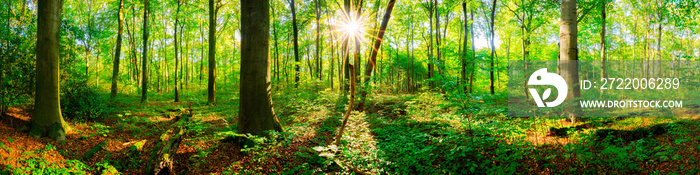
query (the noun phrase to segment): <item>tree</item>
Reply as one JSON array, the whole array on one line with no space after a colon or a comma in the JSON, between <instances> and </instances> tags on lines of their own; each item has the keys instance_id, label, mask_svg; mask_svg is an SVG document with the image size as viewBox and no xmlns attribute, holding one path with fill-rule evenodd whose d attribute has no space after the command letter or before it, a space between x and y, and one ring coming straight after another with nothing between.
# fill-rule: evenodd
<instances>
[{"instance_id":1,"label":"tree","mask_svg":"<svg viewBox=\"0 0 700 175\"><path fill-rule=\"evenodd\" d=\"M465 84L467 81L467 76L466 72L467 61L466 59L467 55L467 46L468 30L468 25L467 8L466 1L462 1L463 19L464 17L463 26L464 30L463 37L462 51L460 61L461 65L461 69L460 73L461 77L461 81L460 85L461 85L463 90L467 92L467 87Z\"/></svg>"},{"instance_id":2,"label":"tree","mask_svg":"<svg viewBox=\"0 0 700 175\"><path fill-rule=\"evenodd\" d=\"M606 28L605 30L606 22L606 6L607 2L603 1L601 7L601 33L600 31L601 42L600 40L601 48L600 52L601 58L601 78L603 78L607 77L606 74L606 46L605 42Z\"/></svg>"},{"instance_id":3,"label":"tree","mask_svg":"<svg viewBox=\"0 0 700 175\"><path fill-rule=\"evenodd\" d=\"M369 85L370 77L375 66L376 62L376 58L384 36L394 5L396 2L396 0L391 0L388 5L386 10L379 30L376 37L374 37L375 41L371 51L371 55L369 60L370 62L366 64L365 73L365 78L364 83L367 87ZM361 95L362 101L359 106L363 107L367 94L367 90L362 90Z\"/></svg>"},{"instance_id":4,"label":"tree","mask_svg":"<svg viewBox=\"0 0 700 175\"><path fill-rule=\"evenodd\" d=\"M294 53L295 61L295 87L298 87L299 79L300 81L300 62L298 50L298 31L296 17L295 1L294 0L290 0L290 4L292 15L293 36Z\"/></svg>"},{"instance_id":5,"label":"tree","mask_svg":"<svg viewBox=\"0 0 700 175\"><path fill-rule=\"evenodd\" d=\"M118 13L118 32L116 44L116 47L113 59L113 72L112 76L111 93L110 97L115 98L117 94L118 90L117 82L118 80L119 68L119 64L121 53L122 38L123 28L123 14L124 0L120 0L119 8Z\"/></svg>"},{"instance_id":6,"label":"tree","mask_svg":"<svg viewBox=\"0 0 700 175\"><path fill-rule=\"evenodd\" d=\"M476 53L474 42L474 12L473 9L470 13L470 21L472 21L470 24L470 34L472 53L471 59L472 61L472 65L470 66L471 72L470 70L469 87L469 93L471 93L473 92L473 88L474 74L475 70L474 69L476 64L475 64L474 60L476 60L475 51Z\"/></svg>"},{"instance_id":7,"label":"tree","mask_svg":"<svg viewBox=\"0 0 700 175\"><path fill-rule=\"evenodd\" d=\"M178 76L178 70L179 66L178 63L179 59L178 54L178 35L177 31L179 19L179 15L181 3L181 0L177 0L177 4L175 16L174 31L174 46L175 56L174 54L175 59L175 63L174 72L175 70L174 77L175 81L174 88L174 102L180 102L179 93L178 81L179 83Z\"/></svg>"},{"instance_id":8,"label":"tree","mask_svg":"<svg viewBox=\"0 0 700 175\"><path fill-rule=\"evenodd\" d=\"M424 6L428 12L429 22L428 26L429 28L428 35L429 33L429 37L428 52L427 50L428 56L428 79L430 79L434 76L433 55L433 26L433 22L432 22L434 10L436 9L432 6L435 6L432 1L427 2L429 3L423 4L423 8ZM430 81L430 84L429 82L431 88L434 87L434 82Z\"/></svg>"},{"instance_id":9,"label":"tree","mask_svg":"<svg viewBox=\"0 0 700 175\"><path fill-rule=\"evenodd\" d=\"M317 78L320 80L318 81L322 80L322 61L320 57L320 39L321 35L320 34L321 28L320 21L321 11L320 4L320 0L313 0L315 1L316 25L316 42L315 40L316 48L315 53Z\"/></svg>"},{"instance_id":10,"label":"tree","mask_svg":"<svg viewBox=\"0 0 700 175\"><path fill-rule=\"evenodd\" d=\"M216 50L216 14L218 11L219 7L216 6L214 0L209 0L209 53L208 57L209 57L208 88L207 90L208 94L208 100L207 104L212 105L216 104L215 95L216 76L215 72L216 68L216 56L215 58Z\"/></svg>"},{"instance_id":11,"label":"tree","mask_svg":"<svg viewBox=\"0 0 700 175\"><path fill-rule=\"evenodd\" d=\"M143 28L143 48L142 53L143 51L142 62L142 79L141 77L142 83L142 95L141 102L145 104L148 100L147 96L148 88L148 59L149 61L148 54L148 42L149 32L148 28L149 8L149 2L148 0L144 0L144 7Z\"/></svg>"},{"instance_id":12,"label":"tree","mask_svg":"<svg viewBox=\"0 0 700 175\"><path fill-rule=\"evenodd\" d=\"M35 108L30 123L30 135L38 138L44 136L57 140L65 140L66 133L69 129L68 125L64 120L61 113L60 104L59 67L59 29L61 18L62 1L46 0L38 0L38 7L36 53L36 65Z\"/></svg>"},{"instance_id":13,"label":"tree","mask_svg":"<svg viewBox=\"0 0 700 175\"><path fill-rule=\"evenodd\" d=\"M561 11L560 34L560 44L559 51L561 62L561 74L568 84L572 92L567 94L565 100L570 101L580 96L580 91L578 85L573 82L578 82L578 66L577 62L578 58L577 35L577 23L576 0L562 0ZM574 123L577 116L577 110L574 108L578 105L574 105L566 111L568 114L572 123Z\"/></svg>"},{"instance_id":14,"label":"tree","mask_svg":"<svg viewBox=\"0 0 700 175\"><path fill-rule=\"evenodd\" d=\"M495 50L494 37L495 33L494 30L495 26L494 26L496 7L497 0L493 0L491 10L491 14L489 20L490 45L491 45L490 62L490 92L491 94L495 94L494 83L494 71L495 67L494 66Z\"/></svg>"},{"instance_id":15,"label":"tree","mask_svg":"<svg viewBox=\"0 0 700 175\"><path fill-rule=\"evenodd\" d=\"M272 130L282 132L283 130L279 121L276 116L272 107L270 76L269 53L270 22L269 13L269 0L241 0L241 62L239 110L238 124L239 128L238 132L241 134L265 135L264 131Z\"/></svg>"}]
</instances>

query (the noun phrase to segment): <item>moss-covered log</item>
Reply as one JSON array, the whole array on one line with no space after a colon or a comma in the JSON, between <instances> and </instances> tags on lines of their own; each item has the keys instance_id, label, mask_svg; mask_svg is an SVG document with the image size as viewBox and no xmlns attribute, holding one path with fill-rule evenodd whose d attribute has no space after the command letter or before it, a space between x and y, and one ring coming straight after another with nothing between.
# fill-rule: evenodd
<instances>
[{"instance_id":1,"label":"moss-covered log","mask_svg":"<svg viewBox=\"0 0 700 175\"><path fill-rule=\"evenodd\" d=\"M98 152L102 150L103 150L106 145L106 141L105 143L104 141L97 144L97 145L90 150L84 154L83 159L86 160L90 159L92 157Z\"/></svg>"},{"instance_id":2,"label":"moss-covered log","mask_svg":"<svg viewBox=\"0 0 700 175\"><path fill-rule=\"evenodd\" d=\"M161 175L170 174L174 174L173 170L174 164L174 156L181 143L183 135L187 132L186 123L189 122L192 116L192 112L193 111L189 110L189 114L185 114L180 117L176 117L176 122L169 127L160 137L156 145L153 149L151 157L149 163L150 167L148 174L156 174Z\"/></svg>"},{"instance_id":3,"label":"moss-covered log","mask_svg":"<svg viewBox=\"0 0 700 175\"><path fill-rule=\"evenodd\" d=\"M611 138L613 142L614 141L620 139L624 140L626 142L637 140L644 138L665 134L670 128L670 123L663 123L655 125L648 127L638 128L634 130L627 130L605 129L596 130L595 134L598 141L602 141L607 138Z\"/></svg>"}]
</instances>

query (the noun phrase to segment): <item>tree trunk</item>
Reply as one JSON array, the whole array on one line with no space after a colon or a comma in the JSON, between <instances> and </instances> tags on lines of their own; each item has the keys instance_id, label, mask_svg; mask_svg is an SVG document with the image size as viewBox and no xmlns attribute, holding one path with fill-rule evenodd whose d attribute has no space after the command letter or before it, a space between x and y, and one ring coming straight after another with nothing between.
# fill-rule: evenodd
<instances>
[{"instance_id":1,"label":"tree trunk","mask_svg":"<svg viewBox=\"0 0 700 175\"><path fill-rule=\"evenodd\" d=\"M335 60L333 59L337 58L334 56L335 52L335 47L336 46L332 45L330 47L331 50L329 56L330 54L330 60L329 62L330 66L329 75L328 75L330 82L330 86L332 90L334 87L334 72ZM334 44L334 36L331 31L330 38L330 43L333 44ZM330 24L330 22L328 22L329 26L328 29L331 29Z\"/></svg>"},{"instance_id":2,"label":"tree trunk","mask_svg":"<svg viewBox=\"0 0 700 175\"><path fill-rule=\"evenodd\" d=\"M175 161L175 155L188 129L186 124L191 122L192 114L192 110L188 109L186 114L180 114L172 125L169 126L158 140L155 146L152 151L155 155L149 162L153 163L149 167L146 174L167 175L175 174L174 171L174 164L178 162Z\"/></svg>"},{"instance_id":3,"label":"tree trunk","mask_svg":"<svg viewBox=\"0 0 700 175\"><path fill-rule=\"evenodd\" d=\"M296 17L295 0L290 0L290 4L292 13L292 17L293 35L294 55L295 59L295 88L298 88L298 86L300 78L300 62L298 50L298 31Z\"/></svg>"},{"instance_id":4,"label":"tree trunk","mask_svg":"<svg viewBox=\"0 0 700 175\"><path fill-rule=\"evenodd\" d=\"M428 79L432 78L434 74L434 68L433 63L434 65L433 52L433 25L433 21L432 23L433 17L433 10L434 10L433 6L434 6L433 2L429 2L430 4L428 8L429 18L429 26L428 24L429 29L428 33L429 33L428 55ZM429 83L431 90L435 85L434 80L430 80Z\"/></svg>"},{"instance_id":5,"label":"tree trunk","mask_svg":"<svg viewBox=\"0 0 700 175\"><path fill-rule=\"evenodd\" d=\"M366 64L365 73L364 85L369 86L370 77L374 68L376 62L376 58L384 36L389 20L391 16L391 13L396 2L396 0L391 0L388 4L382 21L381 26L375 38L374 44L371 51L370 49L371 54L369 63ZM362 100L359 107L363 107L367 93L368 88L364 88L361 93L361 98Z\"/></svg>"},{"instance_id":6,"label":"tree trunk","mask_svg":"<svg viewBox=\"0 0 700 175\"><path fill-rule=\"evenodd\" d=\"M409 90L412 94L415 90L415 67L414 63L415 57L414 59L413 51L416 49L411 49L410 51L409 58L411 59L410 74L409 78L410 78ZM411 20L410 21L409 25L411 29L409 35L410 37L409 42L411 46L413 45L414 35L413 36L415 28L413 26L413 13L411 13L409 19ZM409 11L412 11L412 7L409 7ZM382 57L383 59L383 54Z\"/></svg>"},{"instance_id":7,"label":"tree trunk","mask_svg":"<svg viewBox=\"0 0 700 175\"><path fill-rule=\"evenodd\" d=\"M276 83L280 83L279 72L279 56L278 37L277 28L274 24L272 28L273 30L274 43L275 51L275 69L274 74L276 81ZM275 6L271 6L272 13L273 17L273 23L276 24L277 24L276 20L274 19L277 19L275 15L276 15L276 13L274 7Z\"/></svg>"},{"instance_id":8,"label":"tree trunk","mask_svg":"<svg viewBox=\"0 0 700 175\"><path fill-rule=\"evenodd\" d=\"M606 46L605 42L606 28L605 30L606 22L606 3L604 2L602 3L601 18L601 34L600 32L601 40L601 66L601 78L603 78L607 77L606 72Z\"/></svg>"},{"instance_id":9,"label":"tree trunk","mask_svg":"<svg viewBox=\"0 0 700 175\"><path fill-rule=\"evenodd\" d=\"M471 46L472 50L470 71L469 86L469 93L473 93L473 89L474 73L476 71L475 66L475 59L476 61L475 52L476 52L474 42L474 11L473 9L470 13L470 18L472 22L471 24L470 22L470 32Z\"/></svg>"},{"instance_id":10,"label":"tree trunk","mask_svg":"<svg viewBox=\"0 0 700 175\"><path fill-rule=\"evenodd\" d=\"M490 36L491 50L491 54L490 69L491 67L490 76L490 92L491 94L495 94L494 83L494 68L495 70L494 63L494 56L495 52L494 37L495 34L494 29L495 12L496 4L497 0L493 0L491 11L490 24Z\"/></svg>"},{"instance_id":11,"label":"tree trunk","mask_svg":"<svg viewBox=\"0 0 700 175\"><path fill-rule=\"evenodd\" d=\"M321 61L322 63L319 53L320 55L320 39L321 35L320 34L320 30L321 26L319 21L321 13L320 5L320 1L318 0L313 0L315 1L316 21L316 42L315 40L316 46L315 54L316 62L317 76L320 82L322 80Z\"/></svg>"},{"instance_id":12,"label":"tree trunk","mask_svg":"<svg viewBox=\"0 0 700 175\"><path fill-rule=\"evenodd\" d=\"M269 49L270 23L269 16L269 0L241 0L241 53L240 96L239 100L240 104L238 124L240 134L265 135L264 131L273 130L280 132L284 131L273 110L270 90Z\"/></svg>"},{"instance_id":13,"label":"tree trunk","mask_svg":"<svg viewBox=\"0 0 700 175\"><path fill-rule=\"evenodd\" d=\"M201 50L200 54L201 54L200 58L201 58L199 62L200 62L199 77L198 76L199 82L199 84L201 84L203 76L204 76L204 55L205 50L204 49L205 42L204 39L204 32L203 25L200 21L199 26L200 24L200 32L201 46Z\"/></svg>"},{"instance_id":14,"label":"tree trunk","mask_svg":"<svg viewBox=\"0 0 700 175\"><path fill-rule=\"evenodd\" d=\"M577 44L577 25L576 0L562 0L561 10L560 37L560 56L562 65L560 65L562 70L561 75L566 81L573 92L568 93L565 100L570 101L580 96L579 86L574 82L578 82L578 66L577 62L578 58L577 55L578 51ZM574 106L566 110L570 118L572 123L575 123L575 119L578 115L578 110L575 104Z\"/></svg>"},{"instance_id":15,"label":"tree trunk","mask_svg":"<svg viewBox=\"0 0 700 175\"><path fill-rule=\"evenodd\" d=\"M60 58L59 51L59 34L62 4L58 1L46 0L38 0L38 7L36 53L36 64L35 107L30 123L30 135L36 138L46 136L56 140L65 140L69 127L62 117L60 106L59 71L59 62Z\"/></svg>"},{"instance_id":16,"label":"tree trunk","mask_svg":"<svg viewBox=\"0 0 700 175\"><path fill-rule=\"evenodd\" d=\"M118 92L118 86L117 84L118 80L120 55L121 53L122 38L123 28L123 12L124 0L120 0L120 4L118 12L118 32L116 44L116 47L113 59L113 71L111 89L111 93L110 97L113 99L115 98Z\"/></svg>"},{"instance_id":17,"label":"tree trunk","mask_svg":"<svg viewBox=\"0 0 700 175\"><path fill-rule=\"evenodd\" d=\"M461 50L462 52L460 60L461 64L461 69L460 73L461 77L461 81L460 85L461 85L463 90L466 91L468 90L466 85L464 84L467 83L467 76L466 72L467 60L466 61L467 53L467 43L468 33L467 28L468 30L467 19L468 19L467 14L466 2L462 2L463 16L464 19L463 24L463 42Z\"/></svg>"},{"instance_id":18,"label":"tree trunk","mask_svg":"<svg viewBox=\"0 0 700 175\"><path fill-rule=\"evenodd\" d=\"M174 102L180 102L179 92L178 81L178 70L179 66L178 63L179 59L178 54L178 37L177 28L178 28L180 5L181 1L179 0L177 2L177 6L175 14L174 32L173 37L174 35L174 44L175 56L174 54L175 59L175 63L174 72L175 70L174 77L174 83L175 81L174 88Z\"/></svg>"},{"instance_id":19,"label":"tree trunk","mask_svg":"<svg viewBox=\"0 0 700 175\"><path fill-rule=\"evenodd\" d=\"M440 24L440 20L439 15L440 15L438 7L438 1L434 0L434 6L433 4L435 16L434 14L435 20L435 43L436 45L435 50L437 51L436 56L436 60L438 72L441 77L440 84L438 85L442 87L442 85L443 72L442 67L443 65L441 59L441 47L440 49L441 41ZM440 88L443 89L445 88Z\"/></svg>"},{"instance_id":20,"label":"tree trunk","mask_svg":"<svg viewBox=\"0 0 700 175\"><path fill-rule=\"evenodd\" d=\"M208 88L208 100L207 104L212 105L216 104L215 95L215 89L216 81L215 77L216 77L215 73L216 69L216 56L215 58L216 50L216 13L217 9L216 9L214 0L209 0L209 51L208 55L209 59L209 64L208 69L209 67Z\"/></svg>"},{"instance_id":21,"label":"tree trunk","mask_svg":"<svg viewBox=\"0 0 700 175\"><path fill-rule=\"evenodd\" d=\"M662 24L663 18L661 11L658 14L659 22L658 31L657 48L657 60L661 60L662 59L661 50L662 31L663 24L663 22Z\"/></svg>"},{"instance_id":22,"label":"tree trunk","mask_svg":"<svg viewBox=\"0 0 700 175\"><path fill-rule=\"evenodd\" d=\"M143 50L142 63L142 94L141 103L146 103L148 100L147 96L148 88L148 73L147 75L148 69L148 59L149 61L148 52L148 41L149 33L148 28L149 28L148 24L149 12L149 2L148 0L144 0L144 4L143 31Z\"/></svg>"}]
</instances>

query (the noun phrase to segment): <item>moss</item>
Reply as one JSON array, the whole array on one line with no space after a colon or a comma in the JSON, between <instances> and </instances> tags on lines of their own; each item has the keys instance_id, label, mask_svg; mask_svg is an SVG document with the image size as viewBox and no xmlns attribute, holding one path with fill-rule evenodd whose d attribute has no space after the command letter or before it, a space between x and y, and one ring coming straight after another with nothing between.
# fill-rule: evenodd
<instances>
[{"instance_id":1,"label":"moss","mask_svg":"<svg viewBox=\"0 0 700 175\"><path fill-rule=\"evenodd\" d=\"M94 154L95 154L100 151L106 146L106 142L103 141L98 144L86 153L83 157L84 160L86 160L94 156Z\"/></svg>"},{"instance_id":2,"label":"moss","mask_svg":"<svg viewBox=\"0 0 700 175\"><path fill-rule=\"evenodd\" d=\"M141 140L143 141L136 142L136 143L132 145L130 149L137 151L141 151L143 150L143 146L144 146L147 140Z\"/></svg>"},{"instance_id":3,"label":"moss","mask_svg":"<svg viewBox=\"0 0 700 175\"><path fill-rule=\"evenodd\" d=\"M652 136L665 134L669 130L668 123L663 123L655 125L649 127L639 128L632 130L627 130L605 129L596 130L595 135L597 136L597 140L600 141L604 140L609 137L612 137L614 141L619 138L623 139L624 141L628 142L648 137Z\"/></svg>"},{"instance_id":4,"label":"moss","mask_svg":"<svg viewBox=\"0 0 700 175\"><path fill-rule=\"evenodd\" d=\"M48 137L55 140L60 141L64 140L66 139L66 135L64 127L64 125L59 122L56 122L49 127Z\"/></svg>"},{"instance_id":5,"label":"moss","mask_svg":"<svg viewBox=\"0 0 700 175\"><path fill-rule=\"evenodd\" d=\"M45 129L41 128L43 127L32 126L29 131L29 135L35 138L39 138L43 136L45 132Z\"/></svg>"}]
</instances>

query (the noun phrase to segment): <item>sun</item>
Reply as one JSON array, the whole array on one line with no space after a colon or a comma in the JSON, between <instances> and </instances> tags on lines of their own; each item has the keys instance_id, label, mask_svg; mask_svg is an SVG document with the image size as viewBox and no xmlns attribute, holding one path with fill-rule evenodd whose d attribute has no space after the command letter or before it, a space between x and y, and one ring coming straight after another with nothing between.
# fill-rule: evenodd
<instances>
[{"instance_id":1,"label":"sun","mask_svg":"<svg viewBox=\"0 0 700 175\"><path fill-rule=\"evenodd\" d=\"M357 39L361 40L366 35L365 30L367 28L366 23L365 15L359 15L352 13L354 12L347 13L343 11L338 19L334 21L336 27L335 30L341 34L343 38L352 39Z\"/></svg>"},{"instance_id":2,"label":"sun","mask_svg":"<svg viewBox=\"0 0 700 175\"><path fill-rule=\"evenodd\" d=\"M343 25L343 31L349 34L356 35L361 33L360 29L360 25L358 21L351 21Z\"/></svg>"}]
</instances>

